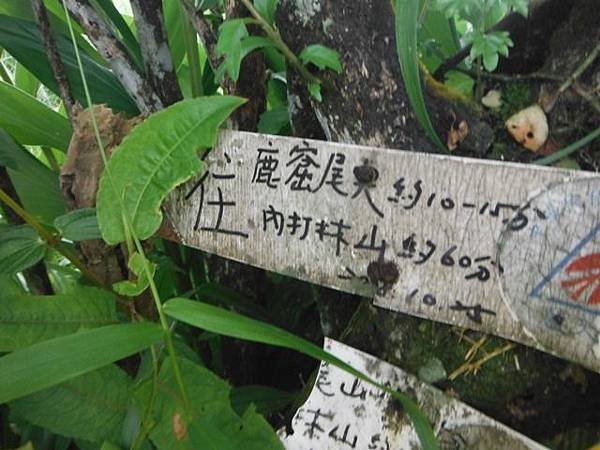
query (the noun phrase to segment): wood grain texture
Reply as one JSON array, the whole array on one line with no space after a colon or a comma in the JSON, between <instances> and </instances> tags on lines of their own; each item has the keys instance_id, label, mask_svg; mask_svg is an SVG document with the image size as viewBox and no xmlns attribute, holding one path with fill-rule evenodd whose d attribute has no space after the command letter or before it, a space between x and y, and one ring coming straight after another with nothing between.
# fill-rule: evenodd
<instances>
[{"instance_id":1,"label":"wood grain texture","mask_svg":"<svg viewBox=\"0 0 600 450\"><path fill-rule=\"evenodd\" d=\"M498 261L498 240L504 231L523 237L547 225L550 215L546 207L529 202L530 198L552 186L562 185L576 179L594 177L592 173L330 143L326 142L226 131L221 134L218 145L206 158L209 170L176 191L167 202L166 211L180 241L187 245L252 265L343 291L373 297L377 306L433 320L487 332L533 346L596 370L600 369L600 360L592 351L572 352L573 348L582 343L581 336L572 336L568 342L546 348L526 330L503 298L499 282L507 265L526 268L526 261L514 259ZM590 328L592 343L600 331ZM546 333L560 332L546 326ZM594 224L586 222L581 226L592 228Z\"/></svg>"}]
</instances>

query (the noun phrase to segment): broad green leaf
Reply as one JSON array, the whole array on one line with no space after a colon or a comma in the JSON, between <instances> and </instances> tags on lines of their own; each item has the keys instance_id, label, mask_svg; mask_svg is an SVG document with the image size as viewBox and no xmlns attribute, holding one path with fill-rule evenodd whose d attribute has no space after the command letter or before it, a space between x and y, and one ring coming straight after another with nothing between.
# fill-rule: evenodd
<instances>
[{"instance_id":1,"label":"broad green leaf","mask_svg":"<svg viewBox=\"0 0 600 450\"><path fill-rule=\"evenodd\" d=\"M32 74L23 66L21 64L17 63L15 71L15 86L30 95L36 97L37 93L40 83L38 79Z\"/></svg>"},{"instance_id":2,"label":"broad green leaf","mask_svg":"<svg viewBox=\"0 0 600 450\"><path fill-rule=\"evenodd\" d=\"M164 304L163 311L168 315L173 318L199 328L212 332L232 337L291 349L303 353L316 359L323 360L344 370L360 379L370 383L385 391L402 403L404 409L411 418L424 449L437 449L437 441L427 418L411 398L405 395L390 389L371 379L338 358L312 343L273 325L248 318L227 310L203 303L181 298L174 298Z\"/></svg>"},{"instance_id":3,"label":"broad green leaf","mask_svg":"<svg viewBox=\"0 0 600 450\"><path fill-rule=\"evenodd\" d=\"M97 199L98 220L104 240L113 245L126 240L121 206L128 215L138 239L146 239L153 235L162 223L161 202L173 188L189 179L200 171L202 165L198 155L199 150L211 147L215 144L219 125L245 100L236 97L214 96L181 101L151 116L139 125L126 137L110 159L101 179Z\"/></svg>"},{"instance_id":4,"label":"broad green leaf","mask_svg":"<svg viewBox=\"0 0 600 450\"><path fill-rule=\"evenodd\" d=\"M319 44L313 44L315 45L310 45L303 49L299 56L299 57L305 64L312 63L320 69L324 69L328 68L340 74L342 70L339 54L337 51Z\"/></svg>"},{"instance_id":5,"label":"broad green leaf","mask_svg":"<svg viewBox=\"0 0 600 450\"><path fill-rule=\"evenodd\" d=\"M16 18L0 14L0 47L4 48L20 63L24 66L52 91L58 95L58 87L56 83L43 46L41 42L39 30L35 22ZM134 101L130 97L118 80L109 69L101 65L85 52L81 52L82 62L87 81L90 86L90 93L94 104L106 104L117 112L122 111L130 115L135 115L139 113ZM56 34L56 40L57 46L75 98L81 104L87 104L71 39L62 34Z\"/></svg>"},{"instance_id":6,"label":"broad green leaf","mask_svg":"<svg viewBox=\"0 0 600 450\"><path fill-rule=\"evenodd\" d=\"M64 215L57 217L54 221L54 226L60 233L63 238L76 242L88 240L101 239L101 234L98 225L95 208L82 208L71 211Z\"/></svg>"},{"instance_id":7,"label":"broad green leaf","mask_svg":"<svg viewBox=\"0 0 600 450\"><path fill-rule=\"evenodd\" d=\"M237 80L237 75L238 77L241 62L248 54L256 50L271 47L273 44L271 40L267 38L258 36L249 36L242 39L240 45L240 53L238 61L236 62L228 57L217 69L214 76L216 80L220 80L224 75L226 71L232 79ZM232 68L230 65L236 63L238 67ZM235 79L232 74L237 74Z\"/></svg>"},{"instance_id":8,"label":"broad green leaf","mask_svg":"<svg viewBox=\"0 0 600 450\"><path fill-rule=\"evenodd\" d=\"M252 403L256 408L257 412L264 415L268 415L276 412L292 402L297 395L267 386L243 386L232 388L230 394L231 403L234 410L241 415Z\"/></svg>"},{"instance_id":9,"label":"broad green leaf","mask_svg":"<svg viewBox=\"0 0 600 450\"><path fill-rule=\"evenodd\" d=\"M34 265L43 259L46 252L46 244L28 224L15 227L7 227L0 230L0 273L11 275L24 270Z\"/></svg>"},{"instance_id":10,"label":"broad green leaf","mask_svg":"<svg viewBox=\"0 0 600 450\"><path fill-rule=\"evenodd\" d=\"M162 329L154 323L132 323L106 326L44 341L14 352L0 358L0 404L23 397L97 369L136 353L162 340Z\"/></svg>"},{"instance_id":11,"label":"broad green leaf","mask_svg":"<svg viewBox=\"0 0 600 450\"><path fill-rule=\"evenodd\" d=\"M16 277L12 275L0 274L0 292L2 293L2 297L12 295L18 295L25 294L25 291L21 285L16 281ZM1 302L0 307L1 309Z\"/></svg>"},{"instance_id":12,"label":"broad green leaf","mask_svg":"<svg viewBox=\"0 0 600 450\"><path fill-rule=\"evenodd\" d=\"M129 396L132 382L124 371L112 364L102 368L77 377L57 385L11 402L11 412L31 423L63 436L97 442L107 441L120 442L122 425L128 409Z\"/></svg>"},{"instance_id":13,"label":"broad green leaf","mask_svg":"<svg viewBox=\"0 0 600 450\"><path fill-rule=\"evenodd\" d=\"M242 58L242 39L248 36L248 32L246 26L247 19L234 19L223 22L219 29L219 35L216 50L218 56L225 56L224 64L228 74L232 80L237 81L239 74L240 66Z\"/></svg>"},{"instance_id":14,"label":"broad green leaf","mask_svg":"<svg viewBox=\"0 0 600 450\"><path fill-rule=\"evenodd\" d=\"M13 136L18 142L24 145L46 145L65 151L69 145L72 129L68 120L25 92L0 80L0 126Z\"/></svg>"},{"instance_id":15,"label":"broad green leaf","mask_svg":"<svg viewBox=\"0 0 600 450\"><path fill-rule=\"evenodd\" d=\"M145 259L144 256L136 252L134 252L130 257L128 263L129 268L138 278L133 281L127 280L118 282L113 285L113 289L119 294L124 296L133 297L140 295L149 285L149 280L145 268L146 263L148 266L150 271L151 277L154 277L156 266L157 265Z\"/></svg>"},{"instance_id":16,"label":"broad green leaf","mask_svg":"<svg viewBox=\"0 0 600 450\"><path fill-rule=\"evenodd\" d=\"M230 388L227 383L208 370L184 359L180 359L182 375L188 393L190 409L186 411L178 395L178 391L172 388L176 384L169 364L164 364L161 371L155 403L154 416L157 424L150 436L155 445L161 450L197 449L218 450L224 449L233 450L259 450L282 449L282 445L277 436L268 423L250 407L241 418L232 409L229 398Z\"/></svg>"},{"instance_id":17,"label":"broad green leaf","mask_svg":"<svg viewBox=\"0 0 600 450\"><path fill-rule=\"evenodd\" d=\"M418 8L419 0L395 0L395 27L397 51L402 75L408 98L416 118L430 140L443 152L447 152L447 150L434 129L427 111L421 87L417 46Z\"/></svg>"},{"instance_id":18,"label":"broad green leaf","mask_svg":"<svg viewBox=\"0 0 600 450\"><path fill-rule=\"evenodd\" d=\"M42 341L61 336L74 333L81 330L95 328L116 323L115 296L108 291L90 287L79 286L67 294L46 296L20 295L4 295L0 303L0 352L13 351Z\"/></svg>"},{"instance_id":19,"label":"broad green leaf","mask_svg":"<svg viewBox=\"0 0 600 450\"><path fill-rule=\"evenodd\" d=\"M278 0L254 0L254 5L261 15L271 26L274 22L275 17L275 13L277 6Z\"/></svg>"},{"instance_id":20,"label":"broad green leaf","mask_svg":"<svg viewBox=\"0 0 600 450\"><path fill-rule=\"evenodd\" d=\"M10 136L0 128L0 165L6 166L8 174L11 179L16 190L21 204L28 212L45 223L51 223L58 216L64 214L66 206L62 192L59 185L58 174L52 171L33 156L24 148L16 144Z\"/></svg>"}]
</instances>

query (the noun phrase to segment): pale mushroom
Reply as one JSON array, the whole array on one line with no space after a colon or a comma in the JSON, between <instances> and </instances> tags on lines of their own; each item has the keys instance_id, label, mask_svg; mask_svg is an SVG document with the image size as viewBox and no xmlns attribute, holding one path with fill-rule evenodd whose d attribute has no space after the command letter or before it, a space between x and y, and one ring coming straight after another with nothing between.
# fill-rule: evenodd
<instances>
[{"instance_id":1,"label":"pale mushroom","mask_svg":"<svg viewBox=\"0 0 600 450\"><path fill-rule=\"evenodd\" d=\"M524 147L536 153L547 140L549 131L546 115L540 106L536 104L523 109L512 116L505 123L507 129L514 139Z\"/></svg>"}]
</instances>

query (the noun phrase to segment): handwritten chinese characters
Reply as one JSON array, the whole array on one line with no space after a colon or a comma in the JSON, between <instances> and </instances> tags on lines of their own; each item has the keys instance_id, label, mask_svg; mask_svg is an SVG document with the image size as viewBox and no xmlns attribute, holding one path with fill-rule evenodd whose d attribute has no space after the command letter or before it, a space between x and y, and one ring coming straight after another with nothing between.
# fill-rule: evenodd
<instances>
[{"instance_id":1,"label":"handwritten chinese characters","mask_svg":"<svg viewBox=\"0 0 600 450\"><path fill-rule=\"evenodd\" d=\"M326 286L375 298L375 305L430 319L489 332L531 345L536 344L506 307L499 281L518 261L508 258L498 261L497 241L504 230L524 239L537 235L563 213L555 204L532 202L532 192L573 179L590 177L589 173L347 145L299 139L226 131L221 134L218 146L206 158L207 170L174 193L167 202L166 211L180 240L185 244L250 264ZM589 367L600 368L600 359L578 361Z\"/></svg>"},{"instance_id":2,"label":"handwritten chinese characters","mask_svg":"<svg viewBox=\"0 0 600 450\"><path fill-rule=\"evenodd\" d=\"M383 391L327 363L322 363L313 389L307 401L297 412L292 421L293 434L287 435L284 430L279 433L287 450L329 449L334 450L390 450L419 448L417 436L400 404ZM401 370L371 356L332 340L326 339L324 349L386 386L407 393L418 400L426 415L436 421L432 424L442 449L454 441L461 442L465 448L495 448L502 441L502 448L527 449L544 449L540 445L498 423L467 406L418 381Z\"/></svg>"}]
</instances>

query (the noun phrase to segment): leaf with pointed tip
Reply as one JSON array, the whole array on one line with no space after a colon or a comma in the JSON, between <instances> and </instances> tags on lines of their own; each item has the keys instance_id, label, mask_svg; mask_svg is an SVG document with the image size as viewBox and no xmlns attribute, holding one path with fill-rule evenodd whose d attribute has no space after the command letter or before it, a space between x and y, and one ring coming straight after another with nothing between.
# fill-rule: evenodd
<instances>
[{"instance_id":1,"label":"leaf with pointed tip","mask_svg":"<svg viewBox=\"0 0 600 450\"><path fill-rule=\"evenodd\" d=\"M200 171L202 165L197 151L211 147L215 144L219 126L244 100L238 97L214 96L181 101L151 116L131 131L115 151L108 164L101 179L97 199L97 211L100 228L104 240L110 244L116 244L126 240L122 211L129 215L129 220L138 238L147 239L155 233L162 221L161 202L172 189L189 179Z\"/></svg>"}]
</instances>

